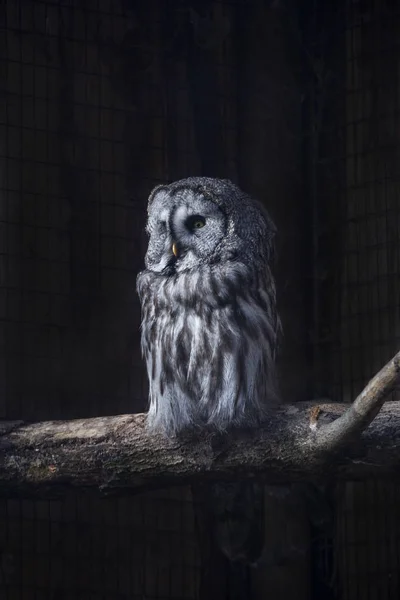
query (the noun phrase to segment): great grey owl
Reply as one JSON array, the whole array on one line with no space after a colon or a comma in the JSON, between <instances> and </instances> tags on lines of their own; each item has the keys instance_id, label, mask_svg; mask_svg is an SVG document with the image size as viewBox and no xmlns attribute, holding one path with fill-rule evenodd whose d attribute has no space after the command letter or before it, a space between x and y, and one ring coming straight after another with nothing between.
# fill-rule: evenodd
<instances>
[{"instance_id":1,"label":"great grey owl","mask_svg":"<svg viewBox=\"0 0 400 600\"><path fill-rule=\"evenodd\" d=\"M199 177L192 177L155 188L149 196L147 230L149 239L145 262L146 269L137 276L137 287L142 309L141 343L149 377L149 402L148 425L171 436L190 430L209 429L224 432L233 427L254 427L264 419L268 411L278 400L275 359L280 323L276 308L275 284L270 267L273 251L275 227L264 208L228 180ZM212 506L217 522L217 535L222 551L232 560L253 561L261 551L260 543L253 541L263 535L261 523L254 523L262 508L261 486L248 482L210 485Z\"/></svg>"}]
</instances>

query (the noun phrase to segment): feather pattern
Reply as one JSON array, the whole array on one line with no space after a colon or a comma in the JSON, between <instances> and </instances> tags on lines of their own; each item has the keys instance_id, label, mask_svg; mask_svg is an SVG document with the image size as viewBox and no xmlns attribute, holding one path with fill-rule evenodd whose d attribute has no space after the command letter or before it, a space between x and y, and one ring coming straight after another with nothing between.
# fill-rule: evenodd
<instances>
[{"instance_id":1,"label":"feather pattern","mask_svg":"<svg viewBox=\"0 0 400 600\"><path fill-rule=\"evenodd\" d=\"M197 273L186 272L167 277L150 271L142 273L138 279L138 290L142 306L142 350L149 374L150 398L149 424L173 435L190 426L213 426L221 432L232 426L254 426L264 418L268 409L277 402L275 359L279 322L275 309L275 287L269 268L265 267L261 274L237 262L233 264L205 266Z\"/></svg>"},{"instance_id":2,"label":"feather pattern","mask_svg":"<svg viewBox=\"0 0 400 600\"><path fill-rule=\"evenodd\" d=\"M190 178L155 188L149 198L147 228L149 242L145 260L146 269L137 276L137 289L142 307L141 346L146 363L149 381L149 401L148 426L171 436L190 430L210 428L223 433L233 427L254 427L268 416L268 412L279 400L275 362L281 327L276 308L276 289L270 266L273 256L274 225L263 207L228 180L204 178ZM222 550L232 560L253 560L260 548L262 504L262 486L249 482L238 482L233 484L223 483L211 485L208 495L216 523L216 532Z\"/></svg>"}]
</instances>

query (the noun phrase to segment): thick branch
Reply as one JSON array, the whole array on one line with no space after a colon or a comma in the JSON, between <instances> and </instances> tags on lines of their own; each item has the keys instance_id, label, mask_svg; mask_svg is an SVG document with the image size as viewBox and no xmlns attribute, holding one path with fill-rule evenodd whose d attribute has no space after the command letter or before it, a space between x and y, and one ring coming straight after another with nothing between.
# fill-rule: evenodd
<instances>
[{"instance_id":1,"label":"thick branch","mask_svg":"<svg viewBox=\"0 0 400 600\"><path fill-rule=\"evenodd\" d=\"M375 376L368 384L348 409L341 417L319 431L316 451L332 452L342 448L360 435L377 415L388 395L393 391L400 379L400 351Z\"/></svg>"},{"instance_id":2,"label":"thick branch","mask_svg":"<svg viewBox=\"0 0 400 600\"><path fill-rule=\"evenodd\" d=\"M329 470L318 451L318 436L320 428L332 422L346 410L346 405L321 405L315 432L310 426L311 403L282 406L263 428L253 432L231 434L224 439L204 435L197 441L169 441L157 436L150 436L144 426L144 415L135 415L30 424L4 423L0 426L0 493L4 495L32 495L47 497L64 493L73 487L98 489L104 492L126 492L208 479L259 476L271 483L279 483L320 478L325 476L351 479L372 476L396 476L400 466L400 403L392 402L386 405L351 450L329 459Z\"/></svg>"}]
</instances>

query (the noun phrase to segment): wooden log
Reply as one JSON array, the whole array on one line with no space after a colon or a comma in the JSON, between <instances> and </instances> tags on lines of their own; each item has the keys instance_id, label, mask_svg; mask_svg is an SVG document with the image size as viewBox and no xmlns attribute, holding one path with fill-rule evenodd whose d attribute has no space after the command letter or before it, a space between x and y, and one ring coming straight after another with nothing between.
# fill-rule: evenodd
<instances>
[{"instance_id":1,"label":"wooden log","mask_svg":"<svg viewBox=\"0 0 400 600\"><path fill-rule=\"evenodd\" d=\"M334 478L355 480L370 477L396 477L400 472L400 402L389 402L383 408L364 433L349 445L333 454L319 453L318 432L345 413L349 405L325 404L305 403L283 406L275 412L264 426L252 431L232 432L225 436L204 433L196 439L167 440L160 435L149 434L144 425L145 415L126 415L66 421L53 421L27 424L20 422L4 422L0 424L0 494L9 497L21 496L54 497L67 493L72 488L97 488L100 492L124 494L173 485L216 479L228 479L241 477L258 477L271 484Z\"/></svg>"},{"instance_id":2,"label":"wooden log","mask_svg":"<svg viewBox=\"0 0 400 600\"><path fill-rule=\"evenodd\" d=\"M185 438L171 439L149 432L145 425L145 415L126 415L66 421L54 421L26 424L22 422L0 422L0 495L33 495L41 498L59 495L73 488L95 488L104 493L124 493L199 481L257 477L270 484L333 478L356 479L368 477L396 477L400 468L400 402L390 402L379 412L385 399L398 383L400 371L400 351L375 376L351 405L304 403L285 405L274 411L262 426L248 431L233 431L224 435L202 430Z\"/></svg>"}]
</instances>

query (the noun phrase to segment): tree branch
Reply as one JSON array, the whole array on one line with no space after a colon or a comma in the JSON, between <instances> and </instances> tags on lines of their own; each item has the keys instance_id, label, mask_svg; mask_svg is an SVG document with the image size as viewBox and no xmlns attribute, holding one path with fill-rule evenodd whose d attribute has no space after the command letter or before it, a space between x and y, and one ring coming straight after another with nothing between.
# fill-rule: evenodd
<instances>
[{"instance_id":1,"label":"tree branch","mask_svg":"<svg viewBox=\"0 0 400 600\"><path fill-rule=\"evenodd\" d=\"M304 403L283 406L272 414L263 427L248 431L236 431L224 436L203 432L195 439L168 440L158 435L152 435L145 429L145 415L126 415L67 421L53 421L29 424L21 422L0 422L0 494L4 496L27 495L50 497L62 494L73 488L96 488L104 493L126 493L170 485L239 477L258 477L271 484L330 478L357 479L370 476L381 477L398 475L400 464L400 402L390 402L378 413L387 395L395 386L400 374L400 352L372 380L352 405ZM369 428L360 436L369 423Z\"/></svg>"},{"instance_id":2,"label":"tree branch","mask_svg":"<svg viewBox=\"0 0 400 600\"><path fill-rule=\"evenodd\" d=\"M375 376L368 384L344 414L338 419L319 431L316 451L329 452L338 451L362 433L379 412L387 396L393 391L400 379L400 351Z\"/></svg>"}]
</instances>

